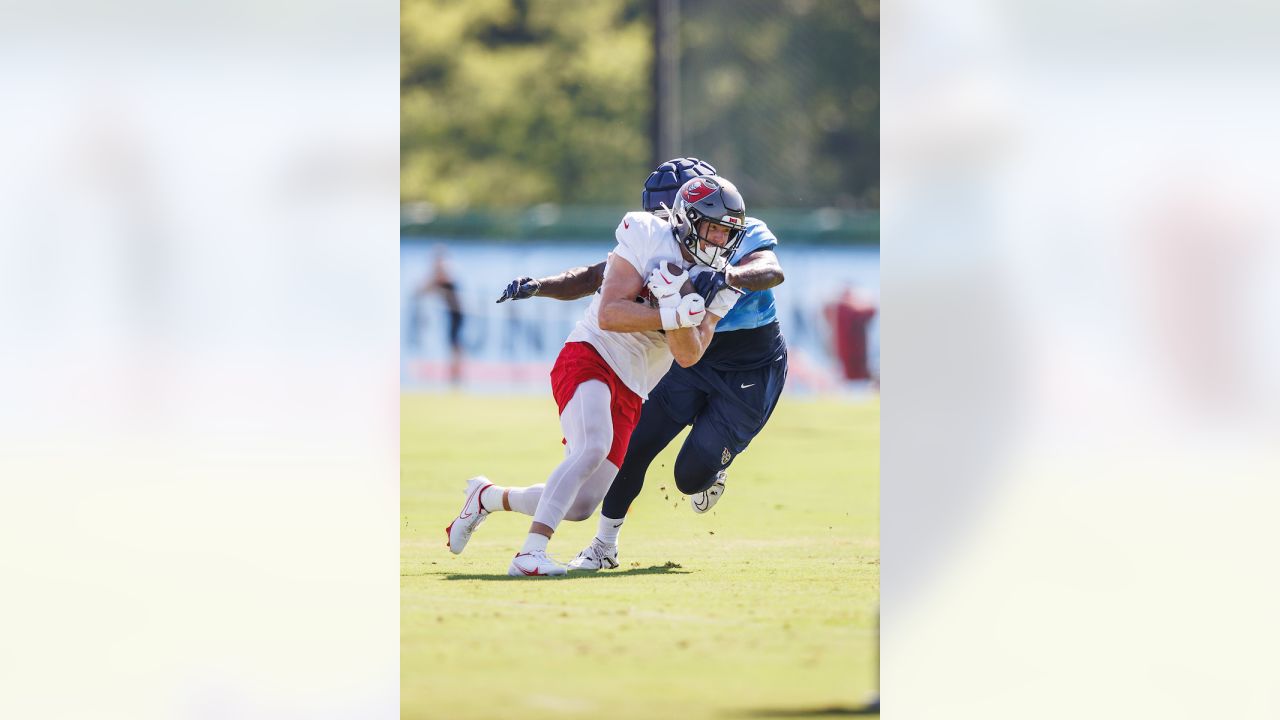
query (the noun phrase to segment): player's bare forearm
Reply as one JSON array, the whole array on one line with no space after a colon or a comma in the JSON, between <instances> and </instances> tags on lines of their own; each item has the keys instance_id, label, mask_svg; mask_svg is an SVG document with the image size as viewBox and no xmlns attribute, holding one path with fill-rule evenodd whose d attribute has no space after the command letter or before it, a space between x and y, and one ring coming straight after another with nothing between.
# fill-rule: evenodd
<instances>
[{"instance_id":1,"label":"player's bare forearm","mask_svg":"<svg viewBox=\"0 0 1280 720\"><path fill-rule=\"evenodd\" d=\"M702 354L701 338L697 327L672 330L667 332L666 337L669 348L677 364L683 367L690 367L698 361Z\"/></svg>"},{"instance_id":2,"label":"player's bare forearm","mask_svg":"<svg viewBox=\"0 0 1280 720\"><path fill-rule=\"evenodd\" d=\"M597 321L602 330L617 332L637 332L663 329L659 311L635 300L644 287L644 281L637 270L626 260L610 255L601 289L600 304Z\"/></svg>"},{"instance_id":3,"label":"player's bare forearm","mask_svg":"<svg viewBox=\"0 0 1280 720\"><path fill-rule=\"evenodd\" d=\"M669 348L676 362L682 367L689 367L695 364L701 359L713 336L715 326L719 318L709 312L702 323L698 326L667 331L666 336Z\"/></svg>"},{"instance_id":4,"label":"player's bare forearm","mask_svg":"<svg viewBox=\"0 0 1280 720\"><path fill-rule=\"evenodd\" d=\"M726 279L730 285L736 288L753 291L764 290L780 285L785 279L784 275L776 256L771 250L758 250L749 254L738 264L729 266L726 270Z\"/></svg>"},{"instance_id":5,"label":"player's bare forearm","mask_svg":"<svg viewBox=\"0 0 1280 720\"><path fill-rule=\"evenodd\" d=\"M573 300L590 295L600 288L603 281L606 263L602 261L595 265L572 268L556 275L536 280L538 284L537 296L561 300Z\"/></svg>"},{"instance_id":6,"label":"player's bare forearm","mask_svg":"<svg viewBox=\"0 0 1280 720\"><path fill-rule=\"evenodd\" d=\"M597 320L601 329L614 332L637 332L662 330L662 322L659 310L633 300L616 299L602 302Z\"/></svg>"}]
</instances>

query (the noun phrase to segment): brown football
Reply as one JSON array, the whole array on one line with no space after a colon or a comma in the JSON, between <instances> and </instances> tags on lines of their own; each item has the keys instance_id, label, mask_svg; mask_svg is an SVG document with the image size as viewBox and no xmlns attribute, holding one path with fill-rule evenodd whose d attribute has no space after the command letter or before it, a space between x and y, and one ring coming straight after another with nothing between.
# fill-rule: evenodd
<instances>
[{"instance_id":1,"label":"brown football","mask_svg":"<svg viewBox=\"0 0 1280 720\"><path fill-rule=\"evenodd\" d=\"M677 263L668 260L664 265L665 272L673 275L678 274L684 270L683 266ZM695 293L695 288L690 275L680 289L680 295L682 297Z\"/></svg>"}]
</instances>

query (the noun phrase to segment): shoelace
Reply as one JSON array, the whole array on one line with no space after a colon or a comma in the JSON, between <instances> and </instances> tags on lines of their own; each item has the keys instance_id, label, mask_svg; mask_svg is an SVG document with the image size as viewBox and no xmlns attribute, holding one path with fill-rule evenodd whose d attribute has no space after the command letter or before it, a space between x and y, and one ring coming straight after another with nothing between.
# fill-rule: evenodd
<instances>
[{"instance_id":1,"label":"shoelace","mask_svg":"<svg viewBox=\"0 0 1280 720\"><path fill-rule=\"evenodd\" d=\"M586 559L599 561L604 558L601 554L601 546L593 540L593 542L576 556L574 557L581 557Z\"/></svg>"}]
</instances>

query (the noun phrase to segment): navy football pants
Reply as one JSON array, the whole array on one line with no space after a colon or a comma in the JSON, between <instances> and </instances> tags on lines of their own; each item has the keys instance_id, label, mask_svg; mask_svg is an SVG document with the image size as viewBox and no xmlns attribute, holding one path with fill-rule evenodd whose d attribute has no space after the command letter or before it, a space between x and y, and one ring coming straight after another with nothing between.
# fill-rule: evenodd
<instances>
[{"instance_id":1,"label":"navy football pants","mask_svg":"<svg viewBox=\"0 0 1280 720\"><path fill-rule=\"evenodd\" d=\"M728 467L763 428L777 403L787 375L787 358L784 350L777 360L762 368L740 371L719 371L701 367L682 368L675 364L654 389L642 410L638 424L631 436L624 461L603 502L602 515L615 519L623 518L632 502L642 490L645 475L654 458L689 424L693 426L676 459L674 473L677 489L686 496L702 492L711 486L720 470Z\"/></svg>"}]
</instances>

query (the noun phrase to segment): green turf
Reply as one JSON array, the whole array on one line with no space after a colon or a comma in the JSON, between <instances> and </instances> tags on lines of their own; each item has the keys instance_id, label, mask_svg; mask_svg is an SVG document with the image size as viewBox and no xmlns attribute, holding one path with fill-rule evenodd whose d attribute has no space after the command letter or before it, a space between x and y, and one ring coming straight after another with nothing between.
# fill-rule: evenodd
<instances>
[{"instance_id":1,"label":"green turf","mask_svg":"<svg viewBox=\"0 0 1280 720\"><path fill-rule=\"evenodd\" d=\"M726 494L711 514L696 516L672 483L671 466L682 435L656 461L621 533L619 570L542 580L507 579L506 566L527 532L529 518L513 513L494 513L479 528L462 556L449 554L443 529L458 512L466 477L482 473L501 485L541 483L563 456L555 407L551 398L405 394L402 399L401 697L404 718L611 718L773 717L859 706L875 689L875 624L878 596L878 402L846 403L784 398L764 432L731 467ZM548 550L565 562L592 538L596 517L582 523L564 522Z\"/></svg>"}]
</instances>

